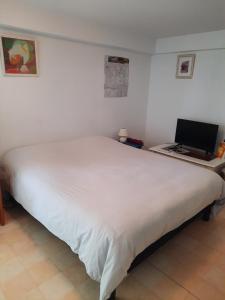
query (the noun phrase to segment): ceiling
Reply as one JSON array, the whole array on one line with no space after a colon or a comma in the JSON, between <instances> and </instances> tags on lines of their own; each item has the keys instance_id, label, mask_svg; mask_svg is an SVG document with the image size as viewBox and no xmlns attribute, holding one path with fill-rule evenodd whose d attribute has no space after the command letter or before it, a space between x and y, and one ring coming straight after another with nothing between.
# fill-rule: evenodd
<instances>
[{"instance_id":1,"label":"ceiling","mask_svg":"<svg viewBox=\"0 0 225 300\"><path fill-rule=\"evenodd\" d=\"M127 30L131 32L143 34L152 37L162 37L195 33L211 31L225 29L225 0L24 0L33 6L61 13L65 15L70 15L101 24L107 26Z\"/></svg>"}]
</instances>

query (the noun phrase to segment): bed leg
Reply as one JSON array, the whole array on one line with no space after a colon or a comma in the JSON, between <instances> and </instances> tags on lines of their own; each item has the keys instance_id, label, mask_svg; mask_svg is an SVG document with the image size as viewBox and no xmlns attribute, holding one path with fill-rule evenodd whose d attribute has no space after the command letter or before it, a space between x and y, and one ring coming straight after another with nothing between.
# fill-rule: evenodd
<instances>
[{"instance_id":1,"label":"bed leg","mask_svg":"<svg viewBox=\"0 0 225 300\"><path fill-rule=\"evenodd\" d=\"M203 221L209 221L210 219L212 207L213 207L214 203L212 204L207 207L206 208L204 211L202 218Z\"/></svg>"},{"instance_id":2,"label":"bed leg","mask_svg":"<svg viewBox=\"0 0 225 300\"><path fill-rule=\"evenodd\" d=\"M109 299L107 300L116 300L116 290L114 290L111 295Z\"/></svg>"}]
</instances>

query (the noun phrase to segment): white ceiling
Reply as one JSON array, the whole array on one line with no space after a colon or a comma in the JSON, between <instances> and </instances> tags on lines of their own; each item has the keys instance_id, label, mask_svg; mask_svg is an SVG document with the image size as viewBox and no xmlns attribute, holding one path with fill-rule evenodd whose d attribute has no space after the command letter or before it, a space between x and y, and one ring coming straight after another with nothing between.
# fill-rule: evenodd
<instances>
[{"instance_id":1,"label":"white ceiling","mask_svg":"<svg viewBox=\"0 0 225 300\"><path fill-rule=\"evenodd\" d=\"M102 25L111 26L137 33L144 34L153 37L162 37L195 33L225 29L225 0L23 0L34 6L47 9L53 11L59 12L66 15L70 15L101 24Z\"/></svg>"}]
</instances>

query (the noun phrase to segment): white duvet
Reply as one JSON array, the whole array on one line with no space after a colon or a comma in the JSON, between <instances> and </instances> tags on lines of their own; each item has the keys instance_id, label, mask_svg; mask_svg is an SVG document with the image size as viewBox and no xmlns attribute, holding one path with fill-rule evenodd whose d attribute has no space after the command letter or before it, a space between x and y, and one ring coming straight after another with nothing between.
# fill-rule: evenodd
<instances>
[{"instance_id":1,"label":"white duvet","mask_svg":"<svg viewBox=\"0 0 225 300\"><path fill-rule=\"evenodd\" d=\"M94 279L100 282L100 300L105 300L124 278L133 259L150 244L194 215L213 201L221 197L223 190L223 181L217 174L198 166L161 155L129 147L111 139L103 137L79 138L72 141L45 144L21 148L8 152L4 158L4 163L11 173L11 185L14 198L32 215L58 237L66 242L85 264L87 273Z\"/></svg>"}]
</instances>

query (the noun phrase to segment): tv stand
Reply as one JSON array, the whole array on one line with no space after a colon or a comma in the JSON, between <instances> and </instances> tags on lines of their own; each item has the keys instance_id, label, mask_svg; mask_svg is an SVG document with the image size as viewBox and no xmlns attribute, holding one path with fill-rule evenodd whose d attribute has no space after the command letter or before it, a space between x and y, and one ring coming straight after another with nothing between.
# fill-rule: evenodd
<instances>
[{"instance_id":1,"label":"tv stand","mask_svg":"<svg viewBox=\"0 0 225 300\"><path fill-rule=\"evenodd\" d=\"M214 159L215 157L216 156L210 153L196 150L184 147L184 146L177 144L179 145L174 145L164 148L169 151L174 151L176 153L188 156L202 160L206 161L210 161Z\"/></svg>"},{"instance_id":2,"label":"tv stand","mask_svg":"<svg viewBox=\"0 0 225 300\"><path fill-rule=\"evenodd\" d=\"M204 158L198 153L193 153L191 150L181 147L181 149L177 151L174 151L175 148L179 149L178 145L176 144L163 144L161 145L160 145L149 148L149 151L165 155L178 159L207 168L219 174L220 174L222 170L225 166L225 161L224 159L216 158L210 158L210 159L205 156Z\"/></svg>"}]
</instances>

